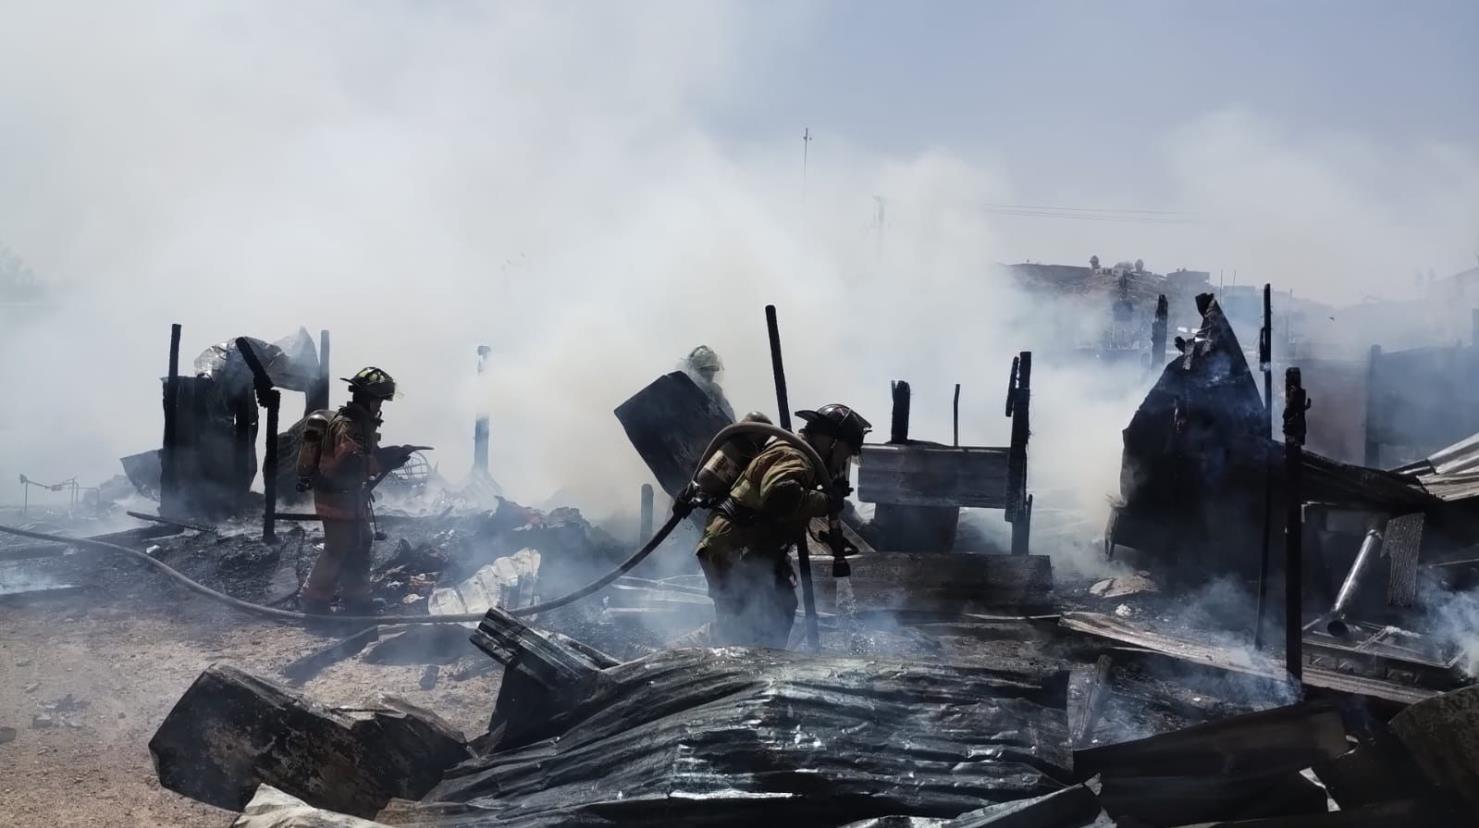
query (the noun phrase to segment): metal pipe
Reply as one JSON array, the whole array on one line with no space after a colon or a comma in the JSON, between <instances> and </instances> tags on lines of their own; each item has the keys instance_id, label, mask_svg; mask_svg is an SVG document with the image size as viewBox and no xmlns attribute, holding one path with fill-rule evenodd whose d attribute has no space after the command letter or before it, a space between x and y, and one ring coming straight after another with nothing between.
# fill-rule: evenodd
<instances>
[{"instance_id":1,"label":"metal pipe","mask_svg":"<svg viewBox=\"0 0 1479 828\"><path fill-rule=\"evenodd\" d=\"M1350 634L1349 626L1345 621L1345 617L1359 590L1366 575L1372 568L1378 557L1383 537L1377 529L1370 529L1364 538L1350 570L1340 588L1334 603L1326 617L1326 629L1332 635L1343 638Z\"/></svg>"}]
</instances>

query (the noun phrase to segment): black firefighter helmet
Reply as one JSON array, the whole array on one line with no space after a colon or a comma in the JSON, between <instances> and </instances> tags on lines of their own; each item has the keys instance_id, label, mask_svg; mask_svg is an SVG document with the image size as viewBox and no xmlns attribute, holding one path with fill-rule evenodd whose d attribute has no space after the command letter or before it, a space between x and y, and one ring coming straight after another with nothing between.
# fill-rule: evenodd
<instances>
[{"instance_id":1,"label":"black firefighter helmet","mask_svg":"<svg viewBox=\"0 0 1479 828\"><path fill-rule=\"evenodd\" d=\"M375 367L366 367L359 371L351 378L340 378L347 383L352 394L363 394L370 397L382 400L391 400L396 394L396 385L394 380L387 372Z\"/></svg>"},{"instance_id":2,"label":"black firefighter helmet","mask_svg":"<svg viewBox=\"0 0 1479 828\"><path fill-rule=\"evenodd\" d=\"M804 410L796 412L796 416L806 423L806 429L842 440L859 450L863 444L865 435L871 430L872 425L849 406L834 403L826 405L816 410Z\"/></svg>"}]
</instances>

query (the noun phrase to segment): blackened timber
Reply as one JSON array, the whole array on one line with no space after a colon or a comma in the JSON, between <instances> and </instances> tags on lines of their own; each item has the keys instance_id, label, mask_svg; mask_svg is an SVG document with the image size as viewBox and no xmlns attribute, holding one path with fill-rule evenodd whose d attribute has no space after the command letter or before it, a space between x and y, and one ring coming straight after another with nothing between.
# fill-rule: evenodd
<instances>
[{"instance_id":1,"label":"blackened timber","mask_svg":"<svg viewBox=\"0 0 1479 828\"><path fill-rule=\"evenodd\" d=\"M164 389L163 405L164 409L164 429L161 460L160 502L162 511L179 512L177 497L179 455L178 405L179 395L179 351L182 325L175 323L171 327L168 368Z\"/></svg>"},{"instance_id":2,"label":"blackened timber","mask_svg":"<svg viewBox=\"0 0 1479 828\"><path fill-rule=\"evenodd\" d=\"M902 445L909 443L909 434L911 403L911 388L907 381L897 380L891 384L892 402L891 416L890 443Z\"/></svg>"},{"instance_id":3,"label":"blackened timber","mask_svg":"<svg viewBox=\"0 0 1479 828\"><path fill-rule=\"evenodd\" d=\"M522 673L553 695L562 696L577 689L598 672L589 659L531 629L501 609L496 607L489 610L471 637L472 644L509 669Z\"/></svg>"},{"instance_id":4,"label":"blackened timber","mask_svg":"<svg viewBox=\"0 0 1479 828\"><path fill-rule=\"evenodd\" d=\"M953 438L952 446L959 447L959 409L961 385L956 382L954 389L952 408Z\"/></svg>"},{"instance_id":5,"label":"blackened timber","mask_svg":"<svg viewBox=\"0 0 1479 828\"><path fill-rule=\"evenodd\" d=\"M325 647L300 657L284 666L280 672L293 685L300 686L316 676L329 666L352 657L364 650L368 645L379 640L382 633L381 625L373 625Z\"/></svg>"},{"instance_id":6,"label":"blackened timber","mask_svg":"<svg viewBox=\"0 0 1479 828\"><path fill-rule=\"evenodd\" d=\"M266 394L267 410L266 424L267 430L263 474L264 504L263 531L263 543L275 543L275 522L279 458L279 441L277 437L279 425L279 411L281 399L281 392L271 388Z\"/></svg>"},{"instance_id":7,"label":"blackened timber","mask_svg":"<svg viewBox=\"0 0 1479 828\"><path fill-rule=\"evenodd\" d=\"M869 444L863 447L860 458L858 496L862 502L909 506L969 507L1003 509L1008 504L1011 449L987 447L902 446Z\"/></svg>"},{"instance_id":8,"label":"blackened timber","mask_svg":"<svg viewBox=\"0 0 1479 828\"><path fill-rule=\"evenodd\" d=\"M1011 440L1008 459L1008 475L1005 512L1006 520L1013 524L1012 541L1012 554L1017 555L1028 555L1031 502L1026 493L1028 468L1028 442L1030 435L1030 407L1032 356L1031 351L1023 351L1014 363L1013 378L1006 412L1012 419Z\"/></svg>"},{"instance_id":9,"label":"blackened timber","mask_svg":"<svg viewBox=\"0 0 1479 828\"><path fill-rule=\"evenodd\" d=\"M859 555L852 558L851 588L858 614L879 613L906 618L931 618L969 612L990 614L1010 611L1028 614L1053 608L1051 559L1040 555L944 555L891 552ZM836 610L836 580L821 573L817 576L819 607L824 611Z\"/></svg>"},{"instance_id":10,"label":"blackened timber","mask_svg":"<svg viewBox=\"0 0 1479 828\"><path fill-rule=\"evenodd\" d=\"M1152 325L1150 367L1152 371L1158 370L1165 364L1166 349L1168 338L1168 304L1166 295L1162 294L1158 296L1154 320Z\"/></svg>"},{"instance_id":11,"label":"blackened timber","mask_svg":"<svg viewBox=\"0 0 1479 828\"><path fill-rule=\"evenodd\" d=\"M1254 648L1261 649L1263 644L1265 605L1269 575L1271 537L1273 522L1274 474L1266 462L1264 468L1264 497L1262 522L1260 567L1258 577L1255 618L1254 625ZM1272 440L1272 336L1271 285L1266 283L1263 292L1263 323L1260 333L1259 355L1264 387L1265 438Z\"/></svg>"},{"instance_id":12,"label":"blackened timber","mask_svg":"<svg viewBox=\"0 0 1479 828\"><path fill-rule=\"evenodd\" d=\"M1287 675L1282 662L1257 652L1240 648L1226 647L1147 629L1113 616L1086 612L1064 613L1059 623L1064 628L1120 644L1128 645L1160 656L1210 668L1281 680ZM1364 696L1402 704L1412 704L1436 696L1436 691L1308 665L1303 672L1303 682L1309 686L1357 696Z\"/></svg>"},{"instance_id":13,"label":"blackened timber","mask_svg":"<svg viewBox=\"0 0 1479 828\"><path fill-rule=\"evenodd\" d=\"M820 651L819 630L807 535L803 529L792 543L797 556L803 608L805 616L805 634L808 645L813 651ZM787 431L791 431L791 416L776 307L768 304L765 311L774 382L776 390L779 420L780 426Z\"/></svg>"},{"instance_id":14,"label":"blackened timber","mask_svg":"<svg viewBox=\"0 0 1479 828\"><path fill-rule=\"evenodd\" d=\"M261 783L269 784L317 807L368 818L374 816L392 798L420 799L441 778L443 771L469 756L460 733L435 715L393 698L381 697L374 707L357 709L354 714L321 706L277 684L224 665L214 665L206 669L177 702L148 744L161 785L178 793L229 810L243 809Z\"/></svg>"},{"instance_id":15,"label":"blackened timber","mask_svg":"<svg viewBox=\"0 0 1479 828\"><path fill-rule=\"evenodd\" d=\"M765 310L773 372L777 395L778 415L778 422L783 429L791 430L791 420L778 327L777 311L774 305L766 305Z\"/></svg>"},{"instance_id":16,"label":"blackened timber","mask_svg":"<svg viewBox=\"0 0 1479 828\"><path fill-rule=\"evenodd\" d=\"M1416 512L1395 517L1388 521L1382 549L1383 557L1390 559L1390 574L1388 582L1387 603L1395 607L1412 607L1417 600L1419 560L1426 517L1424 513Z\"/></svg>"},{"instance_id":17,"label":"blackened timber","mask_svg":"<svg viewBox=\"0 0 1479 828\"><path fill-rule=\"evenodd\" d=\"M268 415L266 448L264 466L264 486L265 502L263 522L263 543L275 542L276 487L278 466L278 444L277 435L280 401L280 392L275 389L270 375L266 370L246 337L237 337L235 345L253 375L254 386L258 403L267 409Z\"/></svg>"},{"instance_id":18,"label":"blackened timber","mask_svg":"<svg viewBox=\"0 0 1479 828\"><path fill-rule=\"evenodd\" d=\"M1292 367L1286 370L1285 408L1284 417L1286 522L1285 527L1285 666L1296 685L1301 681L1303 662L1301 651L1303 633L1302 590L1303 493L1301 489L1301 474L1303 470L1302 450L1306 435L1306 411L1311 406L1301 382L1300 368Z\"/></svg>"}]
</instances>

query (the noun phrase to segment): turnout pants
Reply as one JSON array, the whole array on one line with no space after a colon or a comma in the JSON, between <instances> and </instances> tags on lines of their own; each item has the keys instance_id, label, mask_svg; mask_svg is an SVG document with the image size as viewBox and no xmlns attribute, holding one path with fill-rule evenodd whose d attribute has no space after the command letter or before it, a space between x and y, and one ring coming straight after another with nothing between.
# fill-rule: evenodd
<instances>
[{"instance_id":1,"label":"turnout pants","mask_svg":"<svg viewBox=\"0 0 1479 828\"><path fill-rule=\"evenodd\" d=\"M761 552L745 549L723 551L709 550L700 559L715 607L715 621L712 631L712 644L719 646L759 646L783 649L787 646L798 603L795 592L795 577L788 559L783 551Z\"/></svg>"},{"instance_id":2,"label":"turnout pants","mask_svg":"<svg viewBox=\"0 0 1479 828\"><path fill-rule=\"evenodd\" d=\"M370 553L373 536L369 521L323 519L324 549L316 561L301 595L307 600L327 603L333 600L336 588L346 603L367 599L369 594Z\"/></svg>"}]
</instances>

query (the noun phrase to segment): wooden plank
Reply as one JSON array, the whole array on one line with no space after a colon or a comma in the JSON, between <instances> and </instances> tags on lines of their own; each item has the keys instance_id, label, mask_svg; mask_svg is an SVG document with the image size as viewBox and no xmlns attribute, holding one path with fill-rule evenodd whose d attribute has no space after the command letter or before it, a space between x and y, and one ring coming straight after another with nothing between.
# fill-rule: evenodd
<instances>
[{"instance_id":1,"label":"wooden plank","mask_svg":"<svg viewBox=\"0 0 1479 828\"><path fill-rule=\"evenodd\" d=\"M959 506L985 508L1006 508L1009 449L986 447L970 447L865 445L860 456L858 497L862 502L919 506Z\"/></svg>"},{"instance_id":2,"label":"wooden plank","mask_svg":"<svg viewBox=\"0 0 1479 828\"><path fill-rule=\"evenodd\" d=\"M1226 774L1233 775L1296 771L1323 762L1331 762L1349 749L1340 713L1333 704L1308 702L1235 716L1133 741L1074 751L1074 774L1080 781L1101 773L1105 780L1116 777L1164 777Z\"/></svg>"},{"instance_id":3,"label":"wooden plank","mask_svg":"<svg viewBox=\"0 0 1479 828\"><path fill-rule=\"evenodd\" d=\"M927 617L973 613L993 614L1006 611L1026 613L1052 607L1052 565L1048 556L1026 556L911 553L878 553L851 558L851 585L856 611ZM836 612L836 582L827 566L814 569L819 610Z\"/></svg>"},{"instance_id":4,"label":"wooden plank","mask_svg":"<svg viewBox=\"0 0 1479 828\"><path fill-rule=\"evenodd\" d=\"M1142 629L1115 617L1096 613L1074 612L1064 614L1059 623L1067 629L1128 645L1183 661L1218 669L1282 680L1286 675L1281 660L1262 656L1249 649L1229 649ZM1412 704L1436 696L1437 692L1424 688L1407 686L1311 666L1304 671L1304 683L1319 688L1406 704Z\"/></svg>"},{"instance_id":5,"label":"wooden plank","mask_svg":"<svg viewBox=\"0 0 1479 828\"><path fill-rule=\"evenodd\" d=\"M1390 578L1388 584L1387 601L1390 605L1400 607L1412 607L1416 599L1418 584L1418 563L1425 521L1425 514L1418 512L1392 518L1387 522L1383 539L1382 554L1390 560Z\"/></svg>"}]
</instances>

